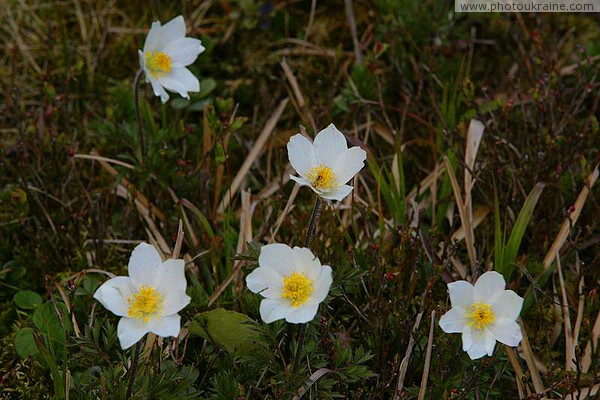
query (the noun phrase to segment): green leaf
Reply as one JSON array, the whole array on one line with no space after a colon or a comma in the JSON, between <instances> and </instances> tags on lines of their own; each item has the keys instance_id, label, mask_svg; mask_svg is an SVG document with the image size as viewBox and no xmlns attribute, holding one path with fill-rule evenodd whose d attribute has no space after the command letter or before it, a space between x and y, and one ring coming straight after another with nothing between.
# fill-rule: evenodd
<instances>
[{"instance_id":1,"label":"green leaf","mask_svg":"<svg viewBox=\"0 0 600 400\"><path fill-rule=\"evenodd\" d=\"M209 94L215 89L217 85L216 81L212 78L205 78L207 79L203 79L200 83L200 91L197 97L201 98L205 97Z\"/></svg>"},{"instance_id":2,"label":"green leaf","mask_svg":"<svg viewBox=\"0 0 600 400\"><path fill-rule=\"evenodd\" d=\"M50 302L45 302L36 309L32 317L32 320L36 328L40 330L42 334L46 336L49 340L49 345L59 356L63 353L66 347L66 333L70 328L68 309L63 303L58 302L54 304ZM56 310L62 315L60 320Z\"/></svg>"},{"instance_id":3,"label":"green leaf","mask_svg":"<svg viewBox=\"0 0 600 400\"><path fill-rule=\"evenodd\" d=\"M24 290L16 293L14 299L15 303L21 308L26 309L35 309L40 306L43 302L43 298L37 293L29 290Z\"/></svg>"},{"instance_id":4,"label":"green leaf","mask_svg":"<svg viewBox=\"0 0 600 400\"><path fill-rule=\"evenodd\" d=\"M510 281L510 279L515 267L515 262L520 245L526 229L528 225L536 205L546 183L537 183L528 196L515 222L505 249L502 264L501 266L497 265L496 270L502 274L507 281Z\"/></svg>"},{"instance_id":5,"label":"green leaf","mask_svg":"<svg viewBox=\"0 0 600 400\"><path fill-rule=\"evenodd\" d=\"M194 316L189 330L190 334L194 336L200 336L214 343L228 352L232 354L245 355L251 354L256 348L260 342L260 337L256 323L244 314L232 311L221 309L217 309L201 313Z\"/></svg>"},{"instance_id":6,"label":"green leaf","mask_svg":"<svg viewBox=\"0 0 600 400\"><path fill-rule=\"evenodd\" d=\"M15 348L17 353L20 357L24 359L31 355L39 353L35 342L34 335L34 330L31 328L22 328L16 333L15 338Z\"/></svg>"}]
</instances>

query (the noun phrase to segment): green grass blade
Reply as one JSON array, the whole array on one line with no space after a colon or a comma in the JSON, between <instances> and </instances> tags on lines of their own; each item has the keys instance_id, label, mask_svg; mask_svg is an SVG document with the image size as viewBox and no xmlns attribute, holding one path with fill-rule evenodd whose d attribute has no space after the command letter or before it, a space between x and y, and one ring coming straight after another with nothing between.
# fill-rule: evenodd
<instances>
[{"instance_id":1,"label":"green grass blade","mask_svg":"<svg viewBox=\"0 0 600 400\"><path fill-rule=\"evenodd\" d=\"M528 196L516 220L505 248L501 270L497 272L502 273L506 280L509 281L515 266L515 262L521 242L534 210L545 185L545 183L537 183Z\"/></svg>"}]
</instances>

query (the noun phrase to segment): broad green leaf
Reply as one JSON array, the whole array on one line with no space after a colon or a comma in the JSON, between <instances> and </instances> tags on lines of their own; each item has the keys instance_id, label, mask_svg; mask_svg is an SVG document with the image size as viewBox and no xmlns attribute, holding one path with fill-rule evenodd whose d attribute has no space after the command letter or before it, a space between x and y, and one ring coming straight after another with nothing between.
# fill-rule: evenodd
<instances>
[{"instance_id":1,"label":"broad green leaf","mask_svg":"<svg viewBox=\"0 0 600 400\"><path fill-rule=\"evenodd\" d=\"M15 338L15 349L17 353L20 357L24 359L31 355L39 353L35 342L34 335L34 330L31 328L22 328L16 333Z\"/></svg>"},{"instance_id":2,"label":"broad green leaf","mask_svg":"<svg viewBox=\"0 0 600 400\"><path fill-rule=\"evenodd\" d=\"M260 336L256 328L256 323L244 314L232 311L221 309L217 309L197 314L193 319L189 330L190 335L199 336L211 341L231 354L246 355L251 353L258 345L260 341Z\"/></svg>"},{"instance_id":3,"label":"broad green leaf","mask_svg":"<svg viewBox=\"0 0 600 400\"><path fill-rule=\"evenodd\" d=\"M35 309L40 306L43 302L43 298L37 293L29 290L24 290L16 293L14 299L15 303L21 308L26 309Z\"/></svg>"}]
</instances>

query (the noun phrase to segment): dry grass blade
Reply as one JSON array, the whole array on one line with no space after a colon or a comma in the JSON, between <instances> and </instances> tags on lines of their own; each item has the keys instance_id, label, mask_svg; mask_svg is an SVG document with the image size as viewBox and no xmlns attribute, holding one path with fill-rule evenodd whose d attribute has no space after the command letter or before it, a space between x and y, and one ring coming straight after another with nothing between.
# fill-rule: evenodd
<instances>
[{"instance_id":1,"label":"dry grass blade","mask_svg":"<svg viewBox=\"0 0 600 400\"><path fill-rule=\"evenodd\" d=\"M473 231L471 222L473 217L469 218L467 210L452 166L447 156L444 156L444 160L452 186L456 201L462 226L465 227L465 241L472 271L476 269L476 257L474 245L474 237L468 233Z\"/></svg>"},{"instance_id":2,"label":"dry grass blade","mask_svg":"<svg viewBox=\"0 0 600 400\"><path fill-rule=\"evenodd\" d=\"M286 98L281 101L276 109L267 121L254 145L233 180L231 185L223 197L218 208L218 213L222 214L224 210L229 204L232 198L239 189L251 167L252 163L256 160L274 129L290 99Z\"/></svg>"},{"instance_id":3,"label":"dry grass blade","mask_svg":"<svg viewBox=\"0 0 600 400\"><path fill-rule=\"evenodd\" d=\"M519 398L522 399L526 397L526 394L529 395L530 391L528 387L523 387L523 375L524 377L523 371L520 365L516 356L513 348L508 346L504 346L509 360L514 370L516 378L515 380L516 382L519 395ZM524 390L527 389L527 392Z\"/></svg>"},{"instance_id":4,"label":"dry grass blade","mask_svg":"<svg viewBox=\"0 0 600 400\"><path fill-rule=\"evenodd\" d=\"M242 191L242 211L240 215L240 231L236 250L237 254L241 254L244 250L246 246L246 243L252 241L252 209L250 205L250 191ZM243 261L239 260L236 260L229 276L219 286L212 294L209 299L208 304L209 308L214 303L223 292L235 279L239 274L243 265Z\"/></svg>"},{"instance_id":5,"label":"dry grass blade","mask_svg":"<svg viewBox=\"0 0 600 400\"><path fill-rule=\"evenodd\" d=\"M597 396L593 398L596 399L599 397L597 395L600 391L600 384L596 384L596 385L579 390L575 392L569 394L565 396L565 400L583 400L591 397L592 396Z\"/></svg>"},{"instance_id":6,"label":"dry grass blade","mask_svg":"<svg viewBox=\"0 0 600 400\"><path fill-rule=\"evenodd\" d=\"M563 313L563 317L565 336L565 368L570 371L576 371L575 358L575 348L573 338L572 327L569 312L567 295L562 271L562 267L558 253L556 259L562 301L561 302L561 308Z\"/></svg>"},{"instance_id":7,"label":"dry grass blade","mask_svg":"<svg viewBox=\"0 0 600 400\"><path fill-rule=\"evenodd\" d=\"M433 343L433 336L435 324L435 311L432 311L431 314L430 328L426 353L425 360L418 399L423 400L425 397L430 366L431 360L431 355Z\"/></svg>"},{"instance_id":8,"label":"dry grass blade","mask_svg":"<svg viewBox=\"0 0 600 400\"><path fill-rule=\"evenodd\" d=\"M598 347L598 340L600 336L600 311L597 316L591 333L592 337L588 342L584 351L582 358L582 372L587 373L591 367L592 355L592 350L597 351Z\"/></svg>"},{"instance_id":9,"label":"dry grass blade","mask_svg":"<svg viewBox=\"0 0 600 400\"><path fill-rule=\"evenodd\" d=\"M472 192L475 182L475 178L473 175L475 161L483 135L484 129L484 125L478 120L472 119L470 122L467 134L465 156L464 181L464 209L468 223L469 224L463 225L465 232L465 238L470 237L470 242L473 247L474 245L473 207L472 202Z\"/></svg>"},{"instance_id":10,"label":"dry grass blade","mask_svg":"<svg viewBox=\"0 0 600 400\"><path fill-rule=\"evenodd\" d=\"M520 345L523 351L521 356L524 358L527 364L533 384L535 392L539 394L545 392L545 388L538 369L534 355L531 348L523 322L519 318L518 322L520 326L523 338Z\"/></svg>"},{"instance_id":11,"label":"dry grass blade","mask_svg":"<svg viewBox=\"0 0 600 400\"><path fill-rule=\"evenodd\" d=\"M474 211L473 215L472 228L475 229L479 226L491 211L489 207L485 206L480 206ZM466 232L462 225L452 234L451 239L453 241L459 241L463 240L466 236Z\"/></svg>"},{"instance_id":12,"label":"dry grass blade","mask_svg":"<svg viewBox=\"0 0 600 400\"><path fill-rule=\"evenodd\" d=\"M301 387L298 391L298 395L293 397L293 400L300 400L303 396L316 382L319 379L326 374L332 371L326 368L320 368L320 369L314 372L309 378L309 383L305 386Z\"/></svg>"},{"instance_id":13,"label":"dry grass blade","mask_svg":"<svg viewBox=\"0 0 600 400\"><path fill-rule=\"evenodd\" d=\"M295 199L299 191L300 186L296 184L293 188L291 193L281 214L278 218L273 229L272 229L270 241L274 242L276 236L284 220L287 215L291 210Z\"/></svg>"},{"instance_id":14,"label":"dry grass blade","mask_svg":"<svg viewBox=\"0 0 600 400\"><path fill-rule=\"evenodd\" d=\"M573 207L573 210L563 223L557 235L544 260L543 264L545 269L548 269L551 265L556 255L560 250L564 244L572 228L576 223L586 201L591 189L594 185L598 178L600 165L596 165L596 166L586 181L585 187L581 191Z\"/></svg>"},{"instance_id":15,"label":"dry grass blade","mask_svg":"<svg viewBox=\"0 0 600 400\"><path fill-rule=\"evenodd\" d=\"M172 258L177 259L179 256L184 238L183 223L181 219L179 221L178 228L178 232L176 241L172 254Z\"/></svg>"},{"instance_id":16,"label":"dry grass blade","mask_svg":"<svg viewBox=\"0 0 600 400\"><path fill-rule=\"evenodd\" d=\"M317 131L317 127L315 123L314 119L310 111L306 106L306 103L297 80L285 58L281 60L280 64L289 83L292 89L293 95L298 108L299 114L305 121L308 124L312 127L315 132Z\"/></svg>"},{"instance_id":17,"label":"dry grass blade","mask_svg":"<svg viewBox=\"0 0 600 400\"><path fill-rule=\"evenodd\" d=\"M404 386L404 382L408 368L409 363L415 343L414 335L415 335L420 325L421 320L424 312L420 312L417 316L415 323L413 327L405 355L401 362L398 374L396 389L394 395L393 400L397 400L400 399L400 394Z\"/></svg>"},{"instance_id":18,"label":"dry grass blade","mask_svg":"<svg viewBox=\"0 0 600 400\"><path fill-rule=\"evenodd\" d=\"M120 184L124 187L126 192L130 191L135 201L140 203L145 209L150 209L153 215L157 217L159 220L164 221L166 218L163 212L153 205L149 201L144 195L137 191L134 185L125 178L118 176L120 175L118 171L109 164L112 163L133 169L135 168L128 164L120 162L120 161L107 158L100 156L96 150L92 150L91 155L75 155L76 158L89 159L99 162L103 169L105 169L112 176L116 178L120 178Z\"/></svg>"}]
</instances>

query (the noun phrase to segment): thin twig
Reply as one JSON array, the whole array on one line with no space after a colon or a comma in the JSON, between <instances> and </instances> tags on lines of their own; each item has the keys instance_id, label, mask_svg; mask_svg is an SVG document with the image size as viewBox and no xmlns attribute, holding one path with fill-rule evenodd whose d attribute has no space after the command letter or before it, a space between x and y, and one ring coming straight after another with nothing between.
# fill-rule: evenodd
<instances>
[{"instance_id":1,"label":"thin twig","mask_svg":"<svg viewBox=\"0 0 600 400\"><path fill-rule=\"evenodd\" d=\"M360 44L358 40L357 34L357 30L353 7L352 0L345 0L345 7L346 15L350 29L353 41L355 58L355 64L362 64L362 55L360 49Z\"/></svg>"}]
</instances>

